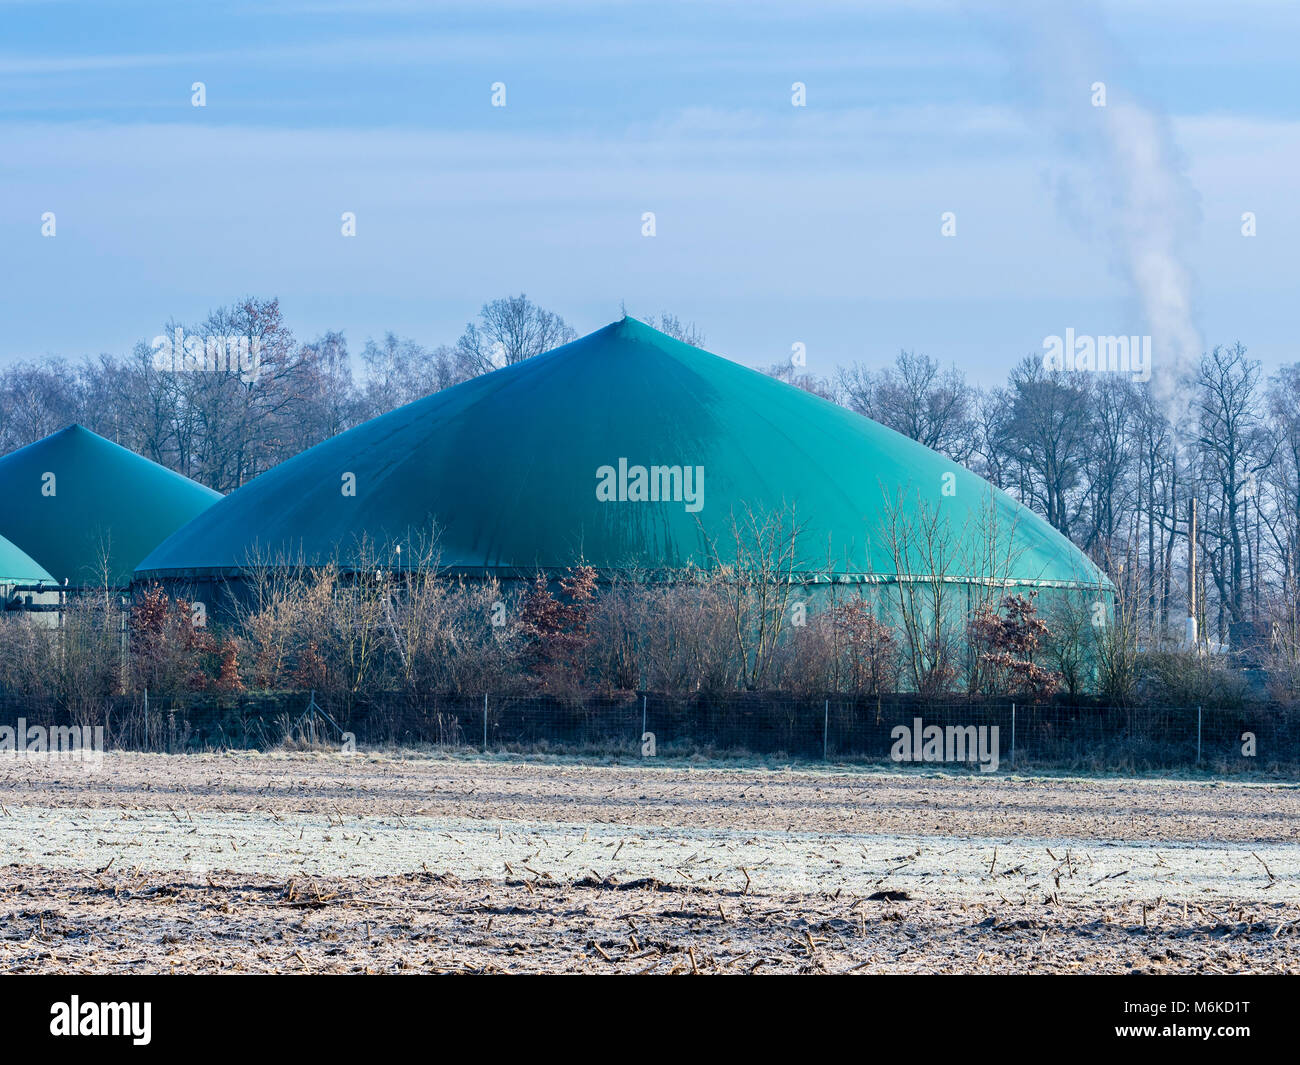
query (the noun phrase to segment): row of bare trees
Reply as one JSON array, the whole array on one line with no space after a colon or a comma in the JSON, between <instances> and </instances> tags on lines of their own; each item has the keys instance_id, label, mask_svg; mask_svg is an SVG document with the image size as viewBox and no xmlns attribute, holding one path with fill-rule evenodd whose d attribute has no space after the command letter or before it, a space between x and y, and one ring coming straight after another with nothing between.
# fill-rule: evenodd
<instances>
[{"instance_id":1,"label":"row of bare trees","mask_svg":"<svg viewBox=\"0 0 1300 1065\"><path fill-rule=\"evenodd\" d=\"M341 333L329 332L311 342L299 342L285 323L278 300L249 298L217 310L200 323L165 322L158 331L161 337L244 338L257 356L253 372L178 372L150 341L142 341L126 356L105 354L76 363L56 358L17 363L0 374L0 453L7 453L75 422L217 490L227 492L299 452L369 418L492 369L526 359L573 339L576 334L561 318L521 296L489 302L455 345L429 348L389 333L380 341L368 340L362 350L363 382L354 381L348 344Z\"/></svg>"},{"instance_id":2,"label":"row of bare trees","mask_svg":"<svg viewBox=\"0 0 1300 1065\"><path fill-rule=\"evenodd\" d=\"M272 560L252 566L217 625L207 625L207 612L155 585L125 600L111 590L74 599L54 627L45 615L7 618L0 628L0 692L42 697L88 719L121 693L216 697L258 692L315 691L323 704L346 715L360 704L440 693L546 693L569 701L633 690L720 693L742 690L878 698L895 693L1040 698L1091 694L1119 704L1141 698L1183 705L1241 701L1246 695L1229 670L1197 651L1142 651L1134 638L1134 606L1121 596L1112 608L1101 589L1029 590L1009 583L1015 538L997 526L994 506L980 527L955 529L921 500L887 502L880 535L899 579L835 581L805 584L804 534L792 511L735 513L724 543L712 545L710 566L666 583L628 572L602 577L588 565L513 586L441 575L436 538L408 543L408 562L399 570L385 568L392 550L362 542L355 564L298 571ZM1281 698L1296 698L1296 677L1292 674Z\"/></svg>"},{"instance_id":3,"label":"row of bare trees","mask_svg":"<svg viewBox=\"0 0 1300 1065\"><path fill-rule=\"evenodd\" d=\"M904 351L889 368L848 367L829 380L773 371L793 383L833 399L965 464L1039 513L1101 565L1133 604L1135 639L1146 649L1168 649L1182 641L1187 613L1194 607L1201 638L1209 645L1242 653L1249 661L1280 652L1300 661L1300 364L1286 366L1269 378L1240 343L1206 352L1195 374L1176 383L1173 402L1162 403L1150 384L1123 373L1081 373L1045 369L1041 358L1030 356L1014 368L1005 387L984 391L970 386L960 372L924 355ZM1197 584L1193 598L1187 588L1192 502L1197 509Z\"/></svg>"},{"instance_id":4,"label":"row of bare trees","mask_svg":"<svg viewBox=\"0 0 1300 1065\"><path fill-rule=\"evenodd\" d=\"M1194 377L1178 383L1174 404L1161 404L1151 386L1126 374L1052 371L1035 355L1015 366L1005 387L981 391L928 355L904 351L887 369L854 365L823 379L783 366L772 374L843 404L967 465L1042 515L1101 565L1133 604L1134 640L1146 649L1168 649L1181 641L1190 610L1206 643L1254 656L1283 653L1300 669L1300 364L1285 367L1269 379L1240 344L1206 352ZM246 299L195 324L165 323L163 334L242 336L261 345L257 375L173 372L157 368L149 345L141 342L129 356L104 355L75 365L55 358L19 364L0 372L0 451L8 452L75 421L223 492L232 490L275 464L361 421L479 374L538 355L575 337L563 318L520 295L491 301L455 343L429 347L391 334L364 344L358 381L344 336L331 332L305 344L294 339L276 300ZM663 313L651 323L689 343L704 343L696 327ZM1191 503L1198 514L1197 586L1189 597L1187 582Z\"/></svg>"},{"instance_id":5,"label":"row of bare trees","mask_svg":"<svg viewBox=\"0 0 1300 1065\"><path fill-rule=\"evenodd\" d=\"M30 617L8 618L0 628L0 691L61 708L92 722L121 694L187 699L312 690L333 713L437 694L546 694L570 701L640 689L674 693L756 690L806 696L837 694L876 699L916 689L911 679L918 653L935 666L922 693L934 698L957 696L1044 699L1057 694L1098 696L1109 702L1161 701L1174 705L1229 705L1245 701L1244 689L1212 659L1187 652L1133 653L1122 634L1098 628L1070 600L1042 604L1033 593L1011 590L978 606L959 641L953 631L919 649L916 632L891 620L890 602L861 587L846 591L814 613L774 610L775 585L763 596L752 581L738 584L725 573L698 573L674 584L640 583L628 577L601 584L587 566L509 593L490 581L465 582L418 573L350 575L326 566L296 581L268 572L237 625L216 633L196 623L192 604L153 587L127 606L115 598L76 600L57 629ZM783 634L765 649L758 632L779 623Z\"/></svg>"},{"instance_id":6,"label":"row of bare trees","mask_svg":"<svg viewBox=\"0 0 1300 1065\"><path fill-rule=\"evenodd\" d=\"M256 372L177 372L165 358L160 367L152 340L139 342L128 356L105 354L76 363L53 357L17 363L0 372L0 454L6 454L75 422L219 491L228 492L301 451L377 415L495 369L524 361L577 338L574 330L557 314L520 295L487 302L456 343L430 347L392 333L366 341L360 353L360 381L353 376L353 358L342 332L328 332L308 343L297 340L284 320L278 300L249 298L219 309L199 323L165 322L158 331L161 337L244 338L257 353ZM703 338L694 327L663 313L653 324L685 341L698 344Z\"/></svg>"}]
</instances>

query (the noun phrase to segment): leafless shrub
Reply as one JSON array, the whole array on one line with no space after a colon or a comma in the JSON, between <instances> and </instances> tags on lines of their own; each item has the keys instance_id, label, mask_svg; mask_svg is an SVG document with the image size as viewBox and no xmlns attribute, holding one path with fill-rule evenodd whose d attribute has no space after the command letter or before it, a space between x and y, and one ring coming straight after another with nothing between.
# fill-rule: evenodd
<instances>
[{"instance_id":1,"label":"leafless shrub","mask_svg":"<svg viewBox=\"0 0 1300 1065\"><path fill-rule=\"evenodd\" d=\"M1157 652L1142 656L1140 680L1144 700L1166 705L1185 707L1197 706L1235 708L1244 705L1248 698L1247 686L1238 671L1227 667L1222 659L1194 650Z\"/></svg>"},{"instance_id":2,"label":"leafless shrub","mask_svg":"<svg viewBox=\"0 0 1300 1065\"><path fill-rule=\"evenodd\" d=\"M970 618L1011 584L1010 574L1018 552L1013 527L999 521L998 507L990 489L987 504L975 511L975 523L954 530L947 512L918 494L912 506L899 495L892 497L885 493L878 532L894 571L882 581L900 631L904 683L921 695L934 696L951 691L962 671L966 628ZM967 654L965 664L968 669L972 661Z\"/></svg>"},{"instance_id":3,"label":"leafless shrub","mask_svg":"<svg viewBox=\"0 0 1300 1065\"><path fill-rule=\"evenodd\" d=\"M1034 660L1042 655L1042 645L1050 639L1051 633L1047 622L1038 615L1035 595L1007 595L999 604L985 603L975 610L967 630L967 637L972 647L974 664L970 672L973 695L1019 695L1041 700L1053 693L1060 686L1060 676Z\"/></svg>"},{"instance_id":4,"label":"leafless shrub","mask_svg":"<svg viewBox=\"0 0 1300 1065\"><path fill-rule=\"evenodd\" d=\"M746 687L760 689L766 681L788 619L788 609L794 587L795 573L801 568L800 537L803 527L791 506L765 511L746 506L739 515L733 510L730 517L729 543L706 537L715 585L729 605L732 631Z\"/></svg>"},{"instance_id":5,"label":"leafless shrub","mask_svg":"<svg viewBox=\"0 0 1300 1065\"><path fill-rule=\"evenodd\" d=\"M733 690L742 685L745 674L735 638L734 603L718 574L686 569L672 583L654 583L635 573L620 577L604 588L592 607L590 625L593 675L606 690L702 691L708 693Z\"/></svg>"}]
</instances>

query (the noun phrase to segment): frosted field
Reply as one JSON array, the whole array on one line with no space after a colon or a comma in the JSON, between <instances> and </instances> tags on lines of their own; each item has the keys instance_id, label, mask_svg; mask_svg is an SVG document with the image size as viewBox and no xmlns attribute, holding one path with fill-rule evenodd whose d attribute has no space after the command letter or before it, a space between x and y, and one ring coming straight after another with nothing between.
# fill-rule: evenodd
<instances>
[{"instance_id":1,"label":"frosted field","mask_svg":"<svg viewBox=\"0 0 1300 1065\"><path fill-rule=\"evenodd\" d=\"M378 877L432 870L466 880L503 880L528 875L555 880L653 878L666 884L767 893L902 890L915 897L971 901L1054 892L1061 901L1096 901L1134 898L1207 901L1253 897L1275 902L1300 900L1300 846L1284 844L1231 845L1163 844L1069 839L948 838L668 828L503 821L492 825L467 819L342 817L192 812L74 810L22 806L0 822L0 863L70 870L217 871L275 876Z\"/></svg>"},{"instance_id":2,"label":"frosted field","mask_svg":"<svg viewBox=\"0 0 1300 1065\"><path fill-rule=\"evenodd\" d=\"M1023 778L752 766L612 765L415 755L110 755L95 772L65 764L0 761L0 966L9 971L493 971L1128 971L1300 971L1300 791L1291 785L1247 782Z\"/></svg>"}]
</instances>

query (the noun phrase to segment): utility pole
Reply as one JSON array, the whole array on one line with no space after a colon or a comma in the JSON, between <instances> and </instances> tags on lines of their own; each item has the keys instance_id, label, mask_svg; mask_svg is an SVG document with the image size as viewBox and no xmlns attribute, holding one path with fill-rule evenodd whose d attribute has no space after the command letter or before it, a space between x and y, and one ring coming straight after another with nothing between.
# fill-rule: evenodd
<instances>
[{"instance_id":1,"label":"utility pole","mask_svg":"<svg viewBox=\"0 0 1300 1065\"><path fill-rule=\"evenodd\" d=\"M1193 495L1189 503L1188 532L1188 617L1186 631L1187 642L1194 649L1199 651L1197 578L1196 565L1197 541L1197 513L1196 500Z\"/></svg>"}]
</instances>

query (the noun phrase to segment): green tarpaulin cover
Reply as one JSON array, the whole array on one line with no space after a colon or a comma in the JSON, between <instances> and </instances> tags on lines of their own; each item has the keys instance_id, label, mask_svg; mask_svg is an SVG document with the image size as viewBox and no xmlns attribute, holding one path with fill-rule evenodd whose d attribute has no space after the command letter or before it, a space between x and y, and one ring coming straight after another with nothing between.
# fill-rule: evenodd
<instances>
[{"instance_id":1,"label":"green tarpaulin cover","mask_svg":"<svg viewBox=\"0 0 1300 1065\"><path fill-rule=\"evenodd\" d=\"M169 535L221 498L220 494L140 456L80 426L75 424L0 459L0 533L44 566L59 583L97 585L103 582L103 556L107 552L109 579L116 585L127 585L137 564Z\"/></svg>"},{"instance_id":2,"label":"green tarpaulin cover","mask_svg":"<svg viewBox=\"0 0 1300 1065\"><path fill-rule=\"evenodd\" d=\"M563 347L416 401L335 437L266 472L205 511L143 559L137 577L235 575L253 559L307 563L354 562L363 536L396 563L395 545L438 525L442 565L454 571L518 576L557 571L584 560L600 569L661 571L711 563L711 542L725 560L731 553L732 517L790 511L801 528L799 573L804 579L873 581L932 569L958 581L1010 576L1024 582L1098 585L1105 578L1072 544L1037 516L953 461L851 411L626 318ZM943 548L918 546L918 526L942 529Z\"/></svg>"}]
</instances>

